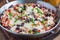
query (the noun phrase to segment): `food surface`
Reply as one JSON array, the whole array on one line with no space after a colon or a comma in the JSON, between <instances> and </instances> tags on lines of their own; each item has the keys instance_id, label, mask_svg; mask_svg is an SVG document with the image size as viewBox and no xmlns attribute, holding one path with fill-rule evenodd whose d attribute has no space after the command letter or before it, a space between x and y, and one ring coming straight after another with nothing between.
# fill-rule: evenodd
<instances>
[{"instance_id":1,"label":"food surface","mask_svg":"<svg viewBox=\"0 0 60 40\"><path fill-rule=\"evenodd\" d=\"M30 3L28 4L16 4L14 7L13 5L3 12L3 15L1 17L1 22L2 24L1 25L8 30L10 30L10 31L22 34L37 34L45 32L51 29L51 27L52 29L55 24L55 15L53 10L45 8L46 7L43 7L39 4Z\"/></svg>"}]
</instances>

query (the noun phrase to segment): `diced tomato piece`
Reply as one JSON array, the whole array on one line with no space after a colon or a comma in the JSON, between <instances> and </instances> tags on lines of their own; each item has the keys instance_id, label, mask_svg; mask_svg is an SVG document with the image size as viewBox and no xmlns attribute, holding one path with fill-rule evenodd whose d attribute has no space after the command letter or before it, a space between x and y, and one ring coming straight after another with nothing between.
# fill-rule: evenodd
<instances>
[{"instance_id":1,"label":"diced tomato piece","mask_svg":"<svg viewBox=\"0 0 60 40\"><path fill-rule=\"evenodd\" d=\"M19 8L16 6L14 6L14 9L17 10Z\"/></svg>"},{"instance_id":2,"label":"diced tomato piece","mask_svg":"<svg viewBox=\"0 0 60 40\"><path fill-rule=\"evenodd\" d=\"M19 5L21 4L16 4L17 7L21 6Z\"/></svg>"},{"instance_id":3,"label":"diced tomato piece","mask_svg":"<svg viewBox=\"0 0 60 40\"><path fill-rule=\"evenodd\" d=\"M40 30L37 31L40 32Z\"/></svg>"},{"instance_id":4,"label":"diced tomato piece","mask_svg":"<svg viewBox=\"0 0 60 40\"><path fill-rule=\"evenodd\" d=\"M32 4L33 8L37 7L36 6L36 4Z\"/></svg>"},{"instance_id":5,"label":"diced tomato piece","mask_svg":"<svg viewBox=\"0 0 60 40\"><path fill-rule=\"evenodd\" d=\"M6 10L9 12L11 12L11 9Z\"/></svg>"}]
</instances>

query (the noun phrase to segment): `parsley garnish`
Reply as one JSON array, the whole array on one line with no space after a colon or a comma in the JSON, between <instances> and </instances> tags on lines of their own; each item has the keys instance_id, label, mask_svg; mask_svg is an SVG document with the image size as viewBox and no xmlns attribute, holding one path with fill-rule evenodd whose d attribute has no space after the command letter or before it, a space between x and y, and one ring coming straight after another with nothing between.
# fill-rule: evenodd
<instances>
[{"instance_id":1,"label":"parsley garnish","mask_svg":"<svg viewBox=\"0 0 60 40\"><path fill-rule=\"evenodd\" d=\"M36 7L36 11L37 10L39 15L43 14L38 7L37 9Z\"/></svg>"},{"instance_id":2,"label":"parsley garnish","mask_svg":"<svg viewBox=\"0 0 60 40\"><path fill-rule=\"evenodd\" d=\"M10 11L9 16L12 17L12 13Z\"/></svg>"}]
</instances>

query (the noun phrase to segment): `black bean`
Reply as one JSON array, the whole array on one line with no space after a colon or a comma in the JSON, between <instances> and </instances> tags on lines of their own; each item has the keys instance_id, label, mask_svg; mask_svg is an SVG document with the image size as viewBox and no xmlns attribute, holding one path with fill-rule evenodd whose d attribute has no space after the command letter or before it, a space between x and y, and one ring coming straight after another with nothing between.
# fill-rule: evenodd
<instances>
[{"instance_id":1,"label":"black bean","mask_svg":"<svg viewBox=\"0 0 60 40\"><path fill-rule=\"evenodd\" d=\"M44 17L45 21L49 19L45 18Z\"/></svg>"},{"instance_id":2,"label":"black bean","mask_svg":"<svg viewBox=\"0 0 60 40\"><path fill-rule=\"evenodd\" d=\"M18 30L20 32L24 31L22 29L17 27L16 30Z\"/></svg>"},{"instance_id":3,"label":"black bean","mask_svg":"<svg viewBox=\"0 0 60 40\"><path fill-rule=\"evenodd\" d=\"M9 26L3 26L6 28L7 28L9 31L11 27Z\"/></svg>"},{"instance_id":4,"label":"black bean","mask_svg":"<svg viewBox=\"0 0 60 40\"><path fill-rule=\"evenodd\" d=\"M49 14L44 15L47 17L48 15Z\"/></svg>"},{"instance_id":5,"label":"black bean","mask_svg":"<svg viewBox=\"0 0 60 40\"><path fill-rule=\"evenodd\" d=\"M36 18L35 14L34 16L33 14L34 18Z\"/></svg>"},{"instance_id":6,"label":"black bean","mask_svg":"<svg viewBox=\"0 0 60 40\"><path fill-rule=\"evenodd\" d=\"M22 13L23 11L24 10L19 11Z\"/></svg>"},{"instance_id":7,"label":"black bean","mask_svg":"<svg viewBox=\"0 0 60 40\"><path fill-rule=\"evenodd\" d=\"M23 23L19 26L23 26L25 24Z\"/></svg>"},{"instance_id":8,"label":"black bean","mask_svg":"<svg viewBox=\"0 0 60 40\"><path fill-rule=\"evenodd\" d=\"M46 16L51 16L51 14L47 14L44 16L48 17Z\"/></svg>"},{"instance_id":9,"label":"black bean","mask_svg":"<svg viewBox=\"0 0 60 40\"><path fill-rule=\"evenodd\" d=\"M18 28L22 25L17 25L17 29Z\"/></svg>"},{"instance_id":10,"label":"black bean","mask_svg":"<svg viewBox=\"0 0 60 40\"><path fill-rule=\"evenodd\" d=\"M26 10L26 5L22 6L24 7L24 10Z\"/></svg>"},{"instance_id":11,"label":"black bean","mask_svg":"<svg viewBox=\"0 0 60 40\"><path fill-rule=\"evenodd\" d=\"M37 29L35 28L31 31L36 32L37 32Z\"/></svg>"},{"instance_id":12,"label":"black bean","mask_svg":"<svg viewBox=\"0 0 60 40\"><path fill-rule=\"evenodd\" d=\"M36 21L39 19L35 18L35 22Z\"/></svg>"},{"instance_id":13,"label":"black bean","mask_svg":"<svg viewBox=\"0 0 60 40\"><path fill-rule=\"evenodd\" d=\"M26 23L31 21L29 20L31 19L26 18L25 21Z\"/></svg>"},{"instance_id":14,"label":"black bean","mask_svg":"<svg viewBox=\"0 0 60 40\"><path fill-rule=\"evenodd\" d=\"M16 29L17 30L19 30L18 26Z\"/></svg>"}]
</instances>

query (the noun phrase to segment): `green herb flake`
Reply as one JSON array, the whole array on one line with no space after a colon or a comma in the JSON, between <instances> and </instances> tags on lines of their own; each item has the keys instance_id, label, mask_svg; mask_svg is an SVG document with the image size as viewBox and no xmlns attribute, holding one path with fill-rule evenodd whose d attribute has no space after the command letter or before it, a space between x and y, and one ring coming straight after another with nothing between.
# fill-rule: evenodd
<instances>
[{"instance_id":1,"label":"green herb flake","mask_svg":"<svg viewBox=\"0 0 60 40\"><path fill-rule=\"evenodd\" d=\"M12 20L11 16L9 19Z\"/></svg>"},{"instance_id":2,"label":"green herb flake","mask_svg":"<svg viewBox=\"0 0 60 40\"><path fill-rule=\"evenodd\" d=\"M34 11L34 8L31 10Z\"/></svg>"},{"instance_id":3,"label":"green herb flake","mask_svg":"<svg viewBox=\"0 0 60 40\"><path fill-rule=\"evenodd\" d=\"M12 13L10 11L9 16L12 17Z\"/></svg>"},{"instance_id":4,"label":"green herb flake","mask_svg":"<svg viewBox=\"0 0 60 40\"><path fill-rule=\"evenodd\" d=\"M46 27L49 27L47 24Z\"/></svg>"},{"instance_id":5,"label":"green herb flake","mask_svg":"<svg viewBox=\"0 0 60 40\"><path fill-rule=\"evenodd\" d=\"M38 7L37 9L36 7L36 11L37 10L39 15L42 15L43 14Z\"/></svg>"},{"instance_id":6,"label":"green herb flake","mask_svg":"<svg viewBox=\"0 0 60 40\"><path fill-rule=\"evenodd\" d=\"M23 15L26 16L28 16L28 14Z\"/></svg>"},{"instance_id":7,"label":"green herb flake","mask_svg":"<svg viewBox=\"0 0 60 40\"><path fill-rule=\"evenodd\" d=\"M31 22L34 23L35 23L34 20L34 18L31 18Z\"/></svg>"},{"instance_id":8,"label":"green herb flake","mask_svg":"<svg viewBox=\"0 0 60 40\"><path fill-rule=\"evenodd\" d=\"M17 22L18 20L17 19L13 22Z\"/></svg>"},{"instance_id":9,"label":"green herb flake","mask_svg":"<svg viewBox=\"0 0 60 40\"><path fill-rule=\"evenodd\" d=\"M24 9L24 7L23 6L20 7L21 9L22 12Z\"/></svg>"},{"instance_id":10,"label":"green herb flake","mask_svg":"<svg viewBox=\"0 0 60 40\"><path fill-rule=\"evenodd\" d=\"M16 24L12 25L15 26L15 25Z\"/></svg>"},{"instance_id":11,"label":"green herb flake","mask_svg":"<svg viewBox=\"0 0 60 40\"><path fill-rule=\"evenodd\" d=\"M44 18L42 21L43 24L46 22Z\"/></svg>"},{"instance_id":12,"label":"green herb flake","mask_svg":"<svg viewBox=\"0 0 60 40\"><path fill-rule=\"evenodd\" d=\"M40 34L38 31L36 34Z\"/></svg>"},{"instance_id":13,"label":"green herb flake","mask_svg":"<svg viewBox=\"0 0 60 40\"><path fill-rule=\"evenodd\" d=\"M18 16L18 18L21 18L23 16Z\"/></svg>"},{"instance_id":14,"label":"green herb flake","mask_svg":"<svg viewBox=\"0 0 60 40\"><path fill-rule=\"evenodd\" d=\"M31 22L36 26L34 19L35 18L31 18Z\"/></svg>"}]
</instances>

